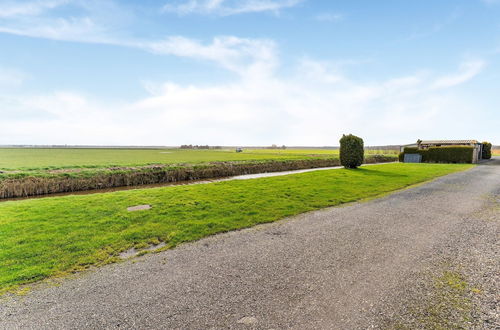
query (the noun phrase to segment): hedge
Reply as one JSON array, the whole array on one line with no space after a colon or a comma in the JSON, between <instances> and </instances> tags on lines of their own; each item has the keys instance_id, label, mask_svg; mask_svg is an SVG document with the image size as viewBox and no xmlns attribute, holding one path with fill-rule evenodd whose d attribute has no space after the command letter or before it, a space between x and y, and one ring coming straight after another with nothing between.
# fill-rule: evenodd
<instances>
[{"instance_id":1,"label":"hedge","mask_svg":"<svg viewBox=\"0 0 500 330\"><path fill-rule=\"evenodd\" d=\"M404 157L404 153L413 154L418 154L422 155L422 162L439 163L472 163L473 159L473 152L474 148L470 146L445 146L443 147L431 147L427 149L410 148L408 147L404 148L404 152L400 154L400 162Z\"/></svg>"},{"instance_id":2,"label":"hedge","mask_svg":"<svg viewBox=\"0 0 500 330\"><path fill-rule=\"evenodd\" d=\"M488 142L483 142L482 158L485 159L491 159L492 153L491 154L492 144Z\"/></svg>"}]
</instances>

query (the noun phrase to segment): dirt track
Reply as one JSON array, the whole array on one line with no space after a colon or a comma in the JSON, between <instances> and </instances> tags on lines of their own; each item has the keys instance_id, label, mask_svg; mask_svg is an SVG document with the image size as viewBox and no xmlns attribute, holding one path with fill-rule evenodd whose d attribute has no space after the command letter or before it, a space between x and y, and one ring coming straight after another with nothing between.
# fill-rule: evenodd
<instances>
[{"instance_id":1,"label":"dirt track","mask_svg":"<svg viewBox=\"0 0 500 330\"><path fill-rule=\"evenodd\" d=\"M423 185L368 202L313 212L275 223L212 237L168 251L135 259L131 262L107 266L72 279L63 280L61 286L40 288L26 296L0 301L0 328L68 329L73 328L143 328L207 329L211 328L306 329L348 329L374 327L392 327L398 322L422 326L420 319L409 312L428 293L425 282L446 267L457 268L471 285L482 287L477 297L472 297L474 319L463 327L490 328L500 326L495 288L499 280L498 240L500 217L500 158L465 172L453 174ZM425 284L415 288L419 281Z\"/></svg>"}]
</instances>

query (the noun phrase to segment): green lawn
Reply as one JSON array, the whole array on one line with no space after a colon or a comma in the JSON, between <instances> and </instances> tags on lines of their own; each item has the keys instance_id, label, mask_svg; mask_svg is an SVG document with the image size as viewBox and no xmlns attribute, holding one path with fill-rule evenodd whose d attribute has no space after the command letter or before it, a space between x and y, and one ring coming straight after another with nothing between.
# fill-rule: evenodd
<instances>
[{"instance_id":1,"label":"green lawn","mask_svg":"<svg viewBox=\"0 0 500 330\"><path fill-rule=\"evenodd\" d=\"M81 196L70 196L6 202L0 203L0 291L11 289L17 285L29 283L55 275L117 260L116 254L131 247L159 241L166 242L169 248L182 242L195 240L213 234L270 222L303 212L377 196L446 174L470 168L472 165L414 164L392 163L381 165L368 166L355 170L332 170L242 181L230 181L203 185L177 186ZM145 211L127 212L126 207L150 203L154 208Z\"/></svg>"},{"instance_id":2,"label":"green lawn","mask_svg":"<svg viewBox=\"0 0 500 330\"><path fill-rule=\"evenodd\" d=\"M303 159L310 158L325 158L338 157L338 150L314 149L288 149L284 150L266 149L246 149L241 153L237 153L233 150L193 150L171 149L90 149L50 148L46 149L36 148L0 148L0 170L37 170L67 168L97 168L117 166L137 166L155 164L167 164L188 163L192 164L205 162L228 161ZM366 155L381 154L395 155L392 151L380 151L368 150Z\"/></svg>"}]
</instances>

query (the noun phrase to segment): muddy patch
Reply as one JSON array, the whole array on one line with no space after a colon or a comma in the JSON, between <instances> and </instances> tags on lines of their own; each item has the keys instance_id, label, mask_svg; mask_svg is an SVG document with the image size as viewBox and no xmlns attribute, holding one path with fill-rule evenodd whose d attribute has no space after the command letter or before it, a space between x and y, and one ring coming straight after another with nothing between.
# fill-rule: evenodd
<instances>
[{"instance_id":1,"label":"muddy patch","mask_svg":"<svg viewBox=\"0 0 500 330\"><path fill-rule=\"evenodd\" d=\"M144 210L148 210L152 208L151 205L138 205L136 206L129 207L128 206L127 211L131 212Z\"/></svg>"},{"instance_id":2,"label":"muddy patch","mask_svg":"<svg viewBox=\"0 0 500 330\"><path fill-rule=\"evenodd\" d=\"M137 256L144 253L151 252L164 247L166 246L166 243L162 242L161 243L152 245L148 247L140 249L135 248L135 247L120 253L119 256L122 259L126 259Z\"/></svg>"}]
</instances>

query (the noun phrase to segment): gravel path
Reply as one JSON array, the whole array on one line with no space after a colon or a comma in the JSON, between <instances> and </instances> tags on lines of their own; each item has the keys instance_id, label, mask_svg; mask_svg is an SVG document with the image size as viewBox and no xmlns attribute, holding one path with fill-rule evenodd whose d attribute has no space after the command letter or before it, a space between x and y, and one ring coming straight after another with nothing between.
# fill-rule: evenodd
<instances>
[{"instance_id":1,"label":"gravel path","mask_svg":"<svg viewBox=\"0 0 500 330\"><path fill-rule=\"evenodd\" d=\"M475 285L480 285L482 294L473 299L476 322L471 322L464 327L495 328L498 324L498 279L500 268L497 252L500 217L500 158L467 171L440 178L432 182L373 201L312 212L271 224L214 236L167 251L108 266L65 280L58 286L38 288L24 297L5 298L0 301L0 328L68 329L99 328L207 329L216 328L257 329L348 329L393 326L396 319L401 324L419 325L417 317L408 312L420 297L427 294L425 285L415 286L416 281L427 279L422 274L435 271L440 267L458 264L465 277Z\"/></svg>"}]
</instances>

